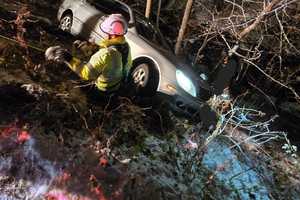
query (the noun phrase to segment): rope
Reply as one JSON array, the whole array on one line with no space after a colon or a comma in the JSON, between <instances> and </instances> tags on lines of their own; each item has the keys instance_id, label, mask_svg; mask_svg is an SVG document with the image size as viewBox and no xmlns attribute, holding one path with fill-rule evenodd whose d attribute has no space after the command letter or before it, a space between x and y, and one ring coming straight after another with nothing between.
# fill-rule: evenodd
<instances>
[{"instance_id":1,"label":"rope","mask_svg":"<svg viewBox=\"0 0 300 200\"><path fill-rule=\"evenodd\" d=\"M20 46L21 46L19 42L18 41L11 38L9 38L0 34L0 38L1 38L10 42L12 42ZM28 47L38 51L41 52L43 52L44 54L45 51L46 50L41 48L28 44L27 45Z\"/></svg>"}]
</instances>

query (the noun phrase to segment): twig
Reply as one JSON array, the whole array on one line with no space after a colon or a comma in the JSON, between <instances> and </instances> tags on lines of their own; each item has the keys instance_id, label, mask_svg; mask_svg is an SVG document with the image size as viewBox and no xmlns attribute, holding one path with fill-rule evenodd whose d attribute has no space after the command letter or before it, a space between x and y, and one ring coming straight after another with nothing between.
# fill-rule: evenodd
<instances>
[{"instance_id":1,"label":"twig","mask_svg":"<svg viewBox=\"0 0 300 200\"><path fill-rule=\"evenodd\" d=\"M103 111L103 117L102 122L99 128L99 135L102 131L102 129L104 126L105 119L107 110L109 108L112 96L110 96L108 102L105 107Z\"/></svg>"},{"instance_id":2,"label":"twig","mask_svg":"<svg viewBox=\"0 0 300 200\"><path fill-rule=\"evenodd\" d=\"M270 97L263 91L259 88L250 82L248 82L252 87L256 89L266 97L270 102L274 108L276 111L277 109L274 103Z\"/></svg>"},{"instance_id":3,"label":"twig","mask_svg":"<svg viewBox=\"0 0 300 200\"><path fill-rule=\"evenodd\" d=\"M300 54L300 52L289 40L285 32L282 24L278 16L277 10L276 12L275 10L275 15L279 25L281 32L281 33L284 37L284 38L291 47L299 54Z\"/></svg>"},{"instance_id":4,"label":"twig","mask_svg":"<svg viewBox=\"0 0 300 200\"><path fill-rule=\"evenodd\" d=\"M159 112L155 110L154 112L159 116L161 129L163 134L165 134L165 130L164 130L162 117Z\"/></svg>"},{"instance_id":5,"label":"twig","mask_svg":"<svg viewBox=\"0 0 300 200\"><path fill-rule=\"evenodd\" d=\"M265 18L266 14L270 12L273 8L275 6L282 1L280 0L274 0L270 2L264 9L256 18L254 22L249 26L240 32L237 37L238 37L239 40L243 39L243 38L253 30L254 30L259 23Z\"/></svg>"},{"instance_id":6,"label":"twig","mask_svg":"<svg viewBox=\"0 0 300 200\"><path fill-rule=\"evenodd\" d=\"M80 113L80 118L84 121L85 127L85 128L89 130L89 128L86 118L82 115Z\"/></svg>"},{"instance_id":7,"label":"twig","mask_svg":"<svg viewBox=\"0 0 300 200\"><path fill-rule=\"evenodd\" d=\"M245 12L242 6L241 6L234 2L227 0L224 1L231 4L232 4L232 5L237 7L242 11L243 17L246 21L246 17ZM233 12L234 8L232 11L231 17L233 14Z\"/></svg>"},{"instance_id":8,"label":"twig","mask_svg":"<svg viewBox=\"0 0 300 200\"><path fill-rule=\"evenodd\" d=\"M92 81L92 82L86 84L74 86L74 88L78 88L87 87L95 84L96 83Z\"/></svg>"},{"instance_id":9,"label":"twig","mask_svg":"<svg viewBox=\"0 0 300 200\"><path fill-rule=\"evenodd\" d=\"M272 81L285 88L291 91L294 95L297 101L300 102L300 97L294 89L288 86L273 78L273 77L266 73L259 67L254 63L246 59L244 59L242 60L252 65L256 68L267 77L272 80Z\"/></svg>"},{"instance_id":10,"label":"twig","mask_svg":"<svg viewBox=\"0 0 300 200\"><path fill-rule=\"evenodd\" d=\"M208 38L209 34L208 36L207 34L201 46L198 50L195 58L193 62L193 64L196 64L198 62L200 54L202 51L206 46L209 41L215 37ZM210 29L211 31L211 26Z\"/></svg>"}]
</instances>

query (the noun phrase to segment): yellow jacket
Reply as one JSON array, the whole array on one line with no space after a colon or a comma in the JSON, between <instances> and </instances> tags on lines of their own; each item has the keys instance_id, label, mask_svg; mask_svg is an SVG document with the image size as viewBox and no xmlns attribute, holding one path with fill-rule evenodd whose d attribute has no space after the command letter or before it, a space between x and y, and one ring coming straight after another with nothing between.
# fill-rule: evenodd
<instances>
[{"instance_id":1,"label":"yellow jacket","mask_svg":"<svg viewBox=\"0 0 300 200\"><path fill-rule=\"evenodd\" d=\"M132 61L129 47L124 36L119 37L107 40L103 40L100 44L100 49L93 55L91 57L88 63L82 62L80 59L73 57L68 66L82 78L86 80L94 81L98 89L102 91L114 91L119 89L121 83L127 76L130 69L132 65ZM123 45L128 45L128 54L127 58L122 58L122 52L118 51L118 47ZM127 63L122 63L125 61Z\"/></svg>"}]
</instances>

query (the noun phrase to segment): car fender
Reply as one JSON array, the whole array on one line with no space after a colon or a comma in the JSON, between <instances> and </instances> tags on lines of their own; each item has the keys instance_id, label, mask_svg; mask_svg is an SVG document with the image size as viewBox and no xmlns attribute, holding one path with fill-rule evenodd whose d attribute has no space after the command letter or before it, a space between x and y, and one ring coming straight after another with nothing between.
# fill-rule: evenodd
<instances>
[{"instance_id":1,"label":"car fender","mask_svg":"<svg viewBox=\"0 0 300 200\"><path fill-rule=\"evenodd\" d=\"M149 55L143 54L141 54L136 57L133 57L133 61L143 59L147 62L146 60L150 60L155 66L154 67L158 70L159 76L159 82L157 87L157 91L160 92L165 93L169 95L175 95L176 93L175 89L178 87L176 81L176 76L175 78L176 70L177 69L171 68L167 70L163 68L161 68L159 63L157 62L155 58L154 58Z\"/></svg>"},{"instance_id":2,"label":"car fender","mask_svg":"<svg viewBox=\"0 0 300 200\"><path fill-rule=\"evenodd\" d=\"M150 62L152 66L153 67L158 71L159 81L158 80L158 85L156 91L160 91L161 74L160 68L158 67L158 63L150 56L143 54L145 55L140 55L137 57L132 57L133 63L133 64L136 63L148 63Z\"/></svg>"},{"instance_id":3,"label":"car fender","mask_svg":"<svg viewBox=\"0 0 300 200\"><path fill-rule=\"evenodd\" d=\"M176 90L170 90L170 86L174 88L174 89L177 87L176 76L176 66L172 63L159 52L150 45L140 37L133 33L129 32L126 34L126 38L130 46L133 60L143 58L149 59L156 65L157 69L159 72L159 82L157 91L168 94L169 95L174 95Z\"/></svg>"},{"instance_id":4,"label":"car fender","mask_svg":"<svg viewBox=\"0 0 300 200\"><path fill-rule=\"evenodd\" d=\"M69 10L73 13L73 5L78 5L78 3L82 0L64 0L60 5L57 15L57 18L59 22L61 18L66 11Z\"/></svg>"},{"instance_id":5,"label":"car fender","mask_svg":"<svg viewBox=\"0 0 300 200\"><path fill-rule=\"evenodd\" d=\"M63 15L67 12L72 12L73 20L73 22L71 30L71 34L75 35L79 35L83 37L90 38L92 37L94 27L98 21L98 20L103 14L93 7L86 3L86 1L82 0L74 0L76 1L65 0L61 5L59 10L58 13L58 20L60 20Z\"/></svg>"}]
</instances>

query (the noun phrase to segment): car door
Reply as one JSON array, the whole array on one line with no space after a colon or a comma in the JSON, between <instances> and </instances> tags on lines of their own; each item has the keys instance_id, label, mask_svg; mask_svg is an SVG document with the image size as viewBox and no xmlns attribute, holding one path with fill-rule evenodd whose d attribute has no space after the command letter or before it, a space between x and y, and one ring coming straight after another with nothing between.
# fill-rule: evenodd
<instances>
[{"instance_id":1,"label":"car door","mask_svg":"<svg viewBox=\"0 0 300 200\"><path fill-rule=\"evenodd\" d=\"M90 5L87 1L83 0L81 0L79 4L78 2L75 8L73 8L74 18L74 28L73 26L74 31L73 31L75 35L78 35L87 40L94 40L98 36L95 31L99 23L99 19L103 16L103 13L99 12L96 8Z\"/></svg>"},{"instance_id":2,"label":"car door","mask_svg":"<svg viewBox=\"0 0 300 200\"><path fill-rule=\"evenodd\" d=\"M86 18L90 15L89 14L88 12L85 12L85 5L86 1L84 0L74 0L73 2L69 1L64 1L62 5L62 7L65 7L65 9L71 10L73 15L72 29L71 33L74 35L82 35L83 26L84 20L82 20ZM67 6L64 6L65 5Z\"/></svg>"}]
</instances>

